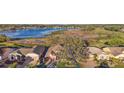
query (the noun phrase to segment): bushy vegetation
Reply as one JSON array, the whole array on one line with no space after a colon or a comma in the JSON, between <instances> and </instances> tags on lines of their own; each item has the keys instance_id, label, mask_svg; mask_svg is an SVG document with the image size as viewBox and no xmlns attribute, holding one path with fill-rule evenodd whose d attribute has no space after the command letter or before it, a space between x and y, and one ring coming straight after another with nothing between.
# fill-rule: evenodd
<instances>
[{"instance_id":1,"label":"bushy vegetation","mask_svg":"<svg viewBox=\"0 0 124 93\"><path fill-rule=\"evenodd\" d=\"M107 25L109 26L104 26L105 31L106 30L113 31L122 31L120 30L124 27L120 25Z\"/></svg>"},{"instance_id":2,"label":"bushy vegetation","mask_svg":"<svg viewBox=\"0 0 124 93\"><path fill-rule=\"evenodd\" d=\"M95 30L95 26L91 25L87 26L81 27L81 30L84 31L91 31Z\"/></svg>"},{"instance_id":3,"label":"bushy vegetation","mask_svg":"<svg viewBox=\"0 0 124 93\"><path fill-rule=\"evenodd\" d=\"M18 63L17 62L13 62L13 63L9 65L9 68L16 68L16 67Z\"/></svg>"},{"instance_id":4,"label":"bushy vegetation","mask_svg":"<svg viewBox=\"0 0 124 93\"><path fill-rule=\"evenodd\" d=\"M5 42L9 40L9 38L8 37L4 35L0 35L0 42Z\"/></svg>"},{"instance_id":5,"label":"bushy vegetation","mask_svg":"<svg viewBox=\"0 0 124 93\"><path fill-rule=\"evenodd\" d=\"M64 37L64 41L62 45L63 45L63 50L58 54L58 58L60 58L59 62L58 60L58 65L56 66L61 67L65 66L68 67L72 66L75 67L79 67L79 63L84 61L85 60L87 56L87 52L85 52L84 42L81 38L77 37L66 37L65 39Z\"/></svg>"},{"instance_id":6,"label":"bushy vegetation","mask_svg":"<svg viewBox=\"0 0 124 93\"><path fill-rule=\"evenodd\" d=\"M73 64L72 63L70 60L64 59L60 59L56 65L58 68L73 68L71 67L75 68L73 67L79 67L77 65Z\"/></svg>"},{"instance_id":7,"label":"bushy vegetation","mask_svg":"<svg viewBox=\"0 0 124 93\"><path fill-rule=\"evenodd\" d=\"M112 38L106 41L105 44L111 46L124 46L124 39L115 37L116 38Z\"/></svg>"}]
</instances>

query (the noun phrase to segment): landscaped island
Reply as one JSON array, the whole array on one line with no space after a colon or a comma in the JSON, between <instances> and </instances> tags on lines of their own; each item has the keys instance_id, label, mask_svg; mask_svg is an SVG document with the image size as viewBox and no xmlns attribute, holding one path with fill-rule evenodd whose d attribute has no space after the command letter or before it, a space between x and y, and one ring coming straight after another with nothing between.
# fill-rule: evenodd
<instances>
[{"instance_id":1,"label":"landscaped island","mask_svg":"<svg viewBox=\"0 0 124 93\"><path fill-rule=\"evenodd\" d=\"M0 56L0 67L15 67L20 68L29 67L36 68L34 67L43 68L70 68L68 67L75 68L96 68L101 67L105 68L112 67L110 68L117 67L124 67L124 25L114 24L103 24L98 25L94 24L94 25L89 24L85 25L72 25L74 24L68 25L11 25L7 24L9 25L0 25Z\"/></svg>"}]
</instances>

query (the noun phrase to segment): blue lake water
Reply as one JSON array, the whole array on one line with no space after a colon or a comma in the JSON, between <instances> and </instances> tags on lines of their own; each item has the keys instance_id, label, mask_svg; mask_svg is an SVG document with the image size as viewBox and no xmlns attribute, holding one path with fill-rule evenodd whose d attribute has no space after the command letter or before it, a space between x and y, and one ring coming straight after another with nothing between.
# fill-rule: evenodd
<instances>
[{"instance_id":1,"label":"blue lake water","mask_svg":"<svg viewBox=\"0 0 124 93\"><path fill-rule=\"evenodd\" d=\"M3 34L11 38L21 38L19 39L24 38L36 38L43 37L51 33L57 31L61 31L66 29L63 28L35 28L31 29L26 29L11 31L6 31L0 32L0 34Z\"/></svg>"}]
</instances>

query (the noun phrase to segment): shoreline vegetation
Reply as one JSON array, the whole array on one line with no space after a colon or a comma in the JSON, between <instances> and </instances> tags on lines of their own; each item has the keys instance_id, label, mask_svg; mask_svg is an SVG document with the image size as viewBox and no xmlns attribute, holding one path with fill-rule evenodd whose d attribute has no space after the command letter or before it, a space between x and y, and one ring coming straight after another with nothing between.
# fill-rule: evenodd
<instances>
[{"instance_id":1,"label":"shoreline vegetation","mask_svg":"<svg viewBox=\"0 0 124 93\"><path fill-rule=\"evenodd\" d=\"M41 38L34 38L12 39L4 35L0 35L0 46L13 47L19 46L20 47L29 46L29 47L34 45L32 44L24 43L23 45L22 41L20 44L16 42L21 41L27 40L31 41L35 39L38 40L43 40L43 42L49 42L45 45L51 45L50 42L54 44L55 43L61 42L64 40L62 40L63 38L62 37L74 36L78 36L82 38L84 41L85 39L91 44L89 45L98 47L113 46L123 46L124 42L123 40L124 38L124 32L123 34L124 26L122 25L104 25L91 25L93 24L89 25L20 25L14 25L16 24L9 25L11 24L6 25L2 24L4 25L0 25L0 31L15 31L20 29L24 29L41 28L52 28L50 27L58 28L70 28L70 29L70 30L68 29L68 31L58 31L52 32L52 33ZM75 27L75 31L71 30L72 29L74 29ZM59 40L60 38L60 42ZM17 43L14 43L15 42ZM35 43L34 44L35 46Z\"/></svg>"},{"instance_id":2,"label":"shoreline vegetation","mask_svg":"<svg viewBox=\"0 0 124 93\"><path fill-rule=\"evenodd\" d=\"M98 24L91 25L93 24L87 25L80 25L82 24L76 25L72 25L74 24L68 25L11 25L7 24L9 25L0 25L0 31L8 31L10 30L15 31L21 29L49 28L67 28L67 30L59 31L52 32L52 33L41 38L32 38L14 39L8 38L8 37L4 35L0 35L0 47L17 48L34 48L34 46L43 46L51 49L51 47L55 46L53 49L55 48L55 51L54 52L50 52L53 58L53 59L51 58L52 62L55 59L60 59L55 61L56 62L49 63L49 55L48 57L44 57L46 62L45 65L45 67L47 63L47 67L61 67L59 68L68 67L115 67L124 67L124 63L123 62L124 60L120 59L117 58L119 54L120 54L124 51L123 46L124 48L124 25L120 24L105 24L96 25ZM44 67L44 65L40 63L39 64L34 66L30 65L26 66L27 67ZM102 55L103 56L104 55L105 60L102 60L98 58ZM120 48L120 52L116 56L113 52L117 51L117 53ZM62 51L60 52L55 52L59 50L58 49ZM50 50L48 49L48 51L52 51ZM95 51L96 53L96 54L94 53ZM15 64L15 63L16 62L12 63ZM106 51L107 49L107 53ZM110 52L111 50L111 54ZM108 57L109 55L109 59Z\"/></svg>"}]
</instances>

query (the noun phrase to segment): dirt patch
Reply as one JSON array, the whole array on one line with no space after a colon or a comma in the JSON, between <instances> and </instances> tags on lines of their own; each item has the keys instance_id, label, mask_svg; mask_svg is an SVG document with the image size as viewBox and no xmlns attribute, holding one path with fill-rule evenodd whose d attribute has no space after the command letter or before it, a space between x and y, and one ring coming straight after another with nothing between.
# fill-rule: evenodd
<instances>
[{"instance_id":1,"label":"dirt patch","mask_svg":"<svg viewBox=\"0 0 124 93\"><path fill-rule=\"evenodd\" d=\"M97 63L95 61L91 60L87 59L89 60L86 60L86 62L82 62L80 65L82 66L80 67L87 68L93 68L97 66Z\"/></svg>"}]
</instances>

